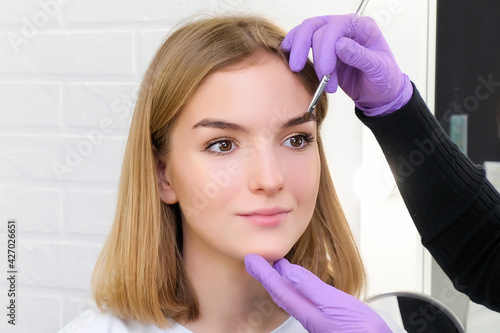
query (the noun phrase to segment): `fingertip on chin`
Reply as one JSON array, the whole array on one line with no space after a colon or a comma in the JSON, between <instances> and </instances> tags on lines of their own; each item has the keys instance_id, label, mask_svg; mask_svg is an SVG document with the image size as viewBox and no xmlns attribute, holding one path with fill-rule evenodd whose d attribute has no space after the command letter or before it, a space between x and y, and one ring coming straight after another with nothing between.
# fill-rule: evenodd
<instances>
[{"instance_id":1,"label":"fingertip on chin","mask_svg":"<svg viewBox=\"0 0 500 333\"><path fill-rule=\"evenodd\" d=\"M258 259L258 255L254 254L247 254L246 256L245 254L244 261L245 267L248 272L250 272L253 270L252 268L254 264Z\"/></svg>"},{"instance_id":2,"label":"fingertip on chin","mask_svg":"<svg viewBox=\"0 0 500 333\"><path fill-rule=\"evenodd\" d=\"M250 253L246 255L245 254L244 260L246 267L250 267L248 266L250 265L267 262L268 264L272 265L272 264L275 260L276 259L265 255L260 255L256 253Z\"/></svg>"},{"instance_id":3,"label":"fingertip on chin","mask_svg":"<svg viewBox=\"0 0 500 333\"><path fill-rule=\"evenodd\" d=\"M258 259L260 256L254 253L250 253L245 255L244 260L245 264L253 262L256 260L260 260Z\"/></svg>"},{"instance_id":4,"label":"fingertip on chin","mask_svg":"<svg viewBox=\"0 0 500 333\"><path fill-rule=\"evenodd\" d=\"M289 264L290 264L288 260L284 258L281 258L273 262L272 266L279 271L285 266Z\"/></svg>"}]
</instances>

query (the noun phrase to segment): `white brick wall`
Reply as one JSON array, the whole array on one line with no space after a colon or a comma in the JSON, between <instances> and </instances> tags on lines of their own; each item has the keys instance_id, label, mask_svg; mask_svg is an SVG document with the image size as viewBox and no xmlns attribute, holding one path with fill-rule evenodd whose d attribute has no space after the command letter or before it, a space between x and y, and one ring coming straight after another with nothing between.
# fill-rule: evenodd
<instances>
[{"instance_id":1,"label":"white brick wall","mask_svg":"<svg viewBox=\"0 0 500 333\"><path fill-rule=\"evenodd\" d=\"M61 84L54 82L42 82L38 83L30 82L2 82L0 85L0 99L4 105L9 106L9 108L5 107L0 109L0 123L4 126L14 127L23 126L59 126L61 107ZM25 97L30 95L30 99ZM33 110L37 110L36 114Z\"/></svg>"},{"instance_id":2,"label":"white brick wall","mask_svg":"<svg viewBox=\"0 0 500 333\"><path fill-rule=\"evenodd\" d=\"M90 291L89 283L93 265L113 219L118 179L136 91L142 75L154 52L169 30L181 20L196 13L241 12L259 13L275 20L288 29L310 16L354 12L359 0L306 2L295 0L254 1L232 0L148 0L0 0L0 254L2 272L6 272L7 218L15 218L18 222L18 239L17 326L6 325L4 310L0 310L0 332L54 332L84 310ZM359 233L360 205L352 190L352 175L361 162L361 125L353 115L351 102L340 95L333 100L333 109L340 110L325 125L332 171L339 193L355 231ZM7 284L1 272L0 279L0 309L5 309Z\"/></svg>"}]
</instances>

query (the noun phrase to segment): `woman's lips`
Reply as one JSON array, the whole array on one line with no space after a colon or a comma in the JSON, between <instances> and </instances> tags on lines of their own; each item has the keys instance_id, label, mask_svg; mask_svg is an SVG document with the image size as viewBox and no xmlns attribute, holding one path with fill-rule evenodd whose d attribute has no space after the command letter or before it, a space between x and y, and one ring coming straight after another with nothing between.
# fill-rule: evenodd
<instances>
[{"instance_id":1,"label":"woman's lips","mask_svg":"<svg viewBox=\"0 0 500 333\"><path fill-rule=\"evenodd\" d=\"M278 208L274 208L270 209L262 209L237 215L243 217L246 221L255 225L266 227L270 227L279 225L287 216L290 210Z\"/></svg>"}]
</instances>

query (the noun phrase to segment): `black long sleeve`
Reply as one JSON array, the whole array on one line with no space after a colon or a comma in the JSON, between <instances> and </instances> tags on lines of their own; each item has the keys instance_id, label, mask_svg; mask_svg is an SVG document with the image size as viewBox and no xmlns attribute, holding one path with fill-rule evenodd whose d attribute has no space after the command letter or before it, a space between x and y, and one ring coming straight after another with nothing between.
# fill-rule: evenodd
<instances>
[{"instance_id":1,"label":"black long sleeve","mask_svg":"<svg viewBox=\"0 0 500 333\"><path fill-rule=\"evenodd\" d=\"M368 118L358 108L355 112L362 122L372 130L382 149L394 175L400 192L425 246L452 281L457 289L466 294L475 302L482 304L495 311L500 311L500 195L486 178L484 169L470 161L449 138L429 110L415 87L413 97L402 109L383 117Z\"/></svg>"}]
</instances>

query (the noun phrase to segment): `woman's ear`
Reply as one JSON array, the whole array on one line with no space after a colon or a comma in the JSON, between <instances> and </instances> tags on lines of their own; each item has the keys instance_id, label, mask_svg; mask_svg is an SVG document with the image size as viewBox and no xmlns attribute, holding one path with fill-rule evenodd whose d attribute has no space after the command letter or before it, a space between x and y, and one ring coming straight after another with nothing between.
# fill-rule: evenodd
<instances>
[{"instance_id":1,"label":"woman's ear","mask_svg":"<svg viewBox=\"0 0 500 333\"><path fill-rule=\"evenodd\" d=\"M154 147L153 146L153 151L155 163L157 174L159 194L160 198L164 203L169 204L174 204L178 202L178 200L174 190L171 185L169 180L167 176L166 163L162 160Z\"/></svg>"}]
</instances>

